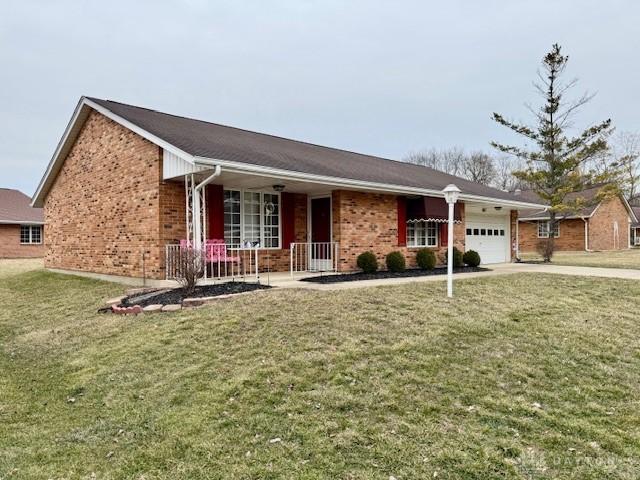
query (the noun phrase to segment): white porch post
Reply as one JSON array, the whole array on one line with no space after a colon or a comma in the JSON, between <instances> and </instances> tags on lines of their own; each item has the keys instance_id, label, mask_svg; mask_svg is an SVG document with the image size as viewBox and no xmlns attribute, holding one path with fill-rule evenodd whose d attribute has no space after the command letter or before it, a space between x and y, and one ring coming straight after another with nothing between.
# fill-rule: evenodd
<instances>
[{"instance_id":1,"label":"white porch post","mask_svg":"<svg viewBox=\"0 0 640 480\"><path fill-rule=\"evenodd\" d=\"M448 207L448 251L447 256L448 260L447 267L447 295L450 299L453 295L452 275L453 273L453 238L454 216L454 207L460 193L460 189L453 184L449 184L443 191Z\"/></svg>"}]
</instances>

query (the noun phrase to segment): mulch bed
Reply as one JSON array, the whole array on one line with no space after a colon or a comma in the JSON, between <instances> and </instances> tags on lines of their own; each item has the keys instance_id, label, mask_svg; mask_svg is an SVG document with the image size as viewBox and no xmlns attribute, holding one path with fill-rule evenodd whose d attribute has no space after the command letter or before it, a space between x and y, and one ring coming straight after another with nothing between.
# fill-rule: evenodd
<instances>
[{"instance_id":1,"label":"mulch bed","mask_svg":"<svg viewBox=\"0 0 640 480\"><path fill-rule=\"evenodd\" d=\"M158 294L148 293L131 295L123 299L119 306L124 307L138 305L142 307L157 304L181 304L185 298L213 297L217 296L248 292L256 290L267 289L271 288L270 286L256 283L234 282L228 282L212 285L204 285L196 286L195 290L191 295L186 295L183 288L179 288L167 290L158 290Z\"/></svg>"},{"instance_id":2,"label":"mulch bed","mask_svg":"<svg viewBox=\"0 0 640 480\"><path fill-rule=\"evenodd\" d=\"M366 274L361 272L310 277L299 279L302 281L325 284L354 281L381 279L416 277L438 275L447 275L447 267L438 267L432 270L408 269L403 272L398 272L380 271L370 274ZM490 269L481 267L462 267L453 269L453 273L464 273L490 271Z\"/></svg>"}]
</instances>

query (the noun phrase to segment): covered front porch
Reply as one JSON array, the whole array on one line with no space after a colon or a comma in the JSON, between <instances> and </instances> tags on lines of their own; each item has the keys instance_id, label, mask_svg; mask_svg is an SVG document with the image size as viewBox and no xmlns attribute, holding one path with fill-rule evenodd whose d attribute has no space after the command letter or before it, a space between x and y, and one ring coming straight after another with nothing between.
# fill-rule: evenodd
<instances>
[{"instance_id":1,"label":"covered front porch","mask_svg":"<svg viewBox=\"0 0 640 480\"><path fill-rule=\"evenodd\" d=\"M181 258L188 249L194 248L202 251L206 262L205 279L233 278L258 280L265 272L286 272L291 276L311 272L327 273L357 270L357 256L366 251L372 251L383 265L386 254L398 250L405 256L408 267L415 267L415 253L422 248L433 249L439 264L445 263L448 235L447 208L443 197L434 192L433 196L420 194L409 189L379 188L316 179L311 176L272 174L261 171L239 171L210 162L186 166L190 171L171 175L164 182L173 197L169 204L173 210L182 203L184 214L170 216L178 223L166 226L171 232L165 236L166 262L166 279L176 279L180 274ZM476 201L457 201L453 234L453 245L464 252L466 239L487 252L487 263L509 262L512 256L512 243L515 239L514 216L508 204L480 200ZM464 223L467 212L472 220L471 226Z\"/></svg>"}]
</instances>

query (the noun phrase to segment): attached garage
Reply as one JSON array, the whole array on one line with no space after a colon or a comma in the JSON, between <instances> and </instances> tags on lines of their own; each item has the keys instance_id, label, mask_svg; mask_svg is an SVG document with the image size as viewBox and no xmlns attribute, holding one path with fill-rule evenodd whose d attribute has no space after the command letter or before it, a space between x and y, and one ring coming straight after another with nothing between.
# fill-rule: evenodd
<instances>
[{"instance_id":1,"label":"attached garage","mask_svg":"<svg viewBox=\"0 0 640 480\"><path fill-rule=\"evenodd\" d=\"M481 212L469 212L466 219L466 250L476 250L481 258L482 264L488 264L510 262L510 219L508 214L489 214Z\"/></svg>"}]
</instances>

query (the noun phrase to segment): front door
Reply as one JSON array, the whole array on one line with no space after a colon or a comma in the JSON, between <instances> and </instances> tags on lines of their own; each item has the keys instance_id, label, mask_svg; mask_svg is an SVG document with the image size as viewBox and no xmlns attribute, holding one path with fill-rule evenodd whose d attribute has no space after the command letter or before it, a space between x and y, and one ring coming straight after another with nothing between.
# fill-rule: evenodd
<instances>
[{"instance_id":1,"label":"front door","mask_svg":"<svg viewBox=\"0 0 640 480\"><path fill-rule=\"evenodd\" d=\"M310 264L308 269L315 271L332 270L332 257L333 255L331 241L331 197L321 197L319 198L312 198L310 202L311 234L311 240L309 260Z\"/></svg>"}]
</instances>

